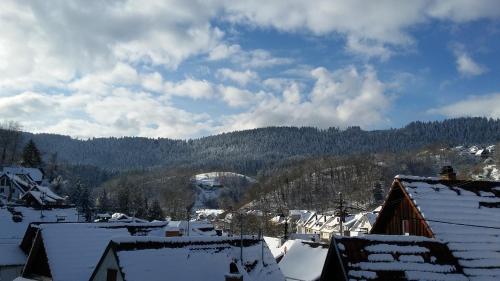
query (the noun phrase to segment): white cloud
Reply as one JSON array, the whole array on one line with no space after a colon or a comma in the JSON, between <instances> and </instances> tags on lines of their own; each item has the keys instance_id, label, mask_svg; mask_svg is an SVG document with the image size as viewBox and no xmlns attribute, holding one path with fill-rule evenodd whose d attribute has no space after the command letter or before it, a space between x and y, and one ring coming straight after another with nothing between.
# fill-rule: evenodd
<instances>
[{"instance_id":1,"label":"white cloud","mask_svg":"<svg viewBox=\"0 0 500 281\"><path fill-rule=\"evenodd\" d=\"M231 107L243 107L248 106L256 102L260 98L262 97L262 93L255 94L247 90L234 87L230 86L224 86L220 85L218 88L223 100Z\"/></svg>"},{"instance_id":2,"label":"white cloud","mask_svg":"<svg viewBox=\"0 0 500 281\"><path fill-rule=\"evenodd\" d=\"M345 39L346 51L369 58L389 59L400 48L405 49L416 41L410 33L416 25L435 20L459 23L485 18L494 18L500 16L497 1L440 0L412 1L385 0L376 2L355 0L341 1L322 0L312 1L288 0L262 1L193 0L141 1L137 0L115 1L23 1L5 0L0 12L0 118L20 121L27 130L70 134L76 136L94 136L126 135L184 137L213 131L217 125L214 117L179 108L172 102L171 96L180 96L196 100L219 99L242 112L224 117L224 130L276 125L346 126L355 124L368 127L386 122L385 108L392 104L387 91L390 86L378 80L374 69L359 70L353 67L332 72L323 68L317 68L300 77L301 82L277 77L264 80L262 91L243 89L254 79L260 79L256 69L288 64L298 73L307 69L293 65L294 59L280 56L278 52L261 49L244 49L238 43L239 36L230 37L217 27L218 23L229 28L272 29L307 36L339 36ZM212 81L189 78L179 81L167 81L164 73L176 69L185 61L194 57L205 59L214 64L232 63L244 71L221 70L217 74L221 79L235 81L240 88L223 85L214 86ZM458 69L465 75L478 75L487 70L464 52L457 59ZM314 86L308 91L302 82L312 77Z\"/></svg>"},{"instance_id":3,"label":"white cloud","mask_svg":"<svg viewBox=\"0 0 500 281\"><path fill-rule=\"evenodd\" d=\"M292 83L287 86L281 95L266 95L250 111L230 116L226 116L224 125L218 130L225 131L248 129L265 126L280 126L284 125L307 126L314 126L325 128L332 126L338 126L343 127L351 125L358 125L367 128L388 122L385 113L391 104L392 99L386 92L386 85L378 79L375 70L369 66L360 73L355 67L349 67L332 73L324 68L315 68L311 74L315 80L314 88L307 96L300 92L299 84Z\"/></svg>"},{"instance_id":4,"label":"white cloud","mask_svg":"<svg viewBox=\"0 0 500 281\"><path fill-rule=\"evenodd\" d=\"M347 51L356 54L370 58L379 58L384 61L389 59L393 53L389 48L382 43L373 40L363 39L358 38L354 36L348 36L347 38L346 47Z\"/></svg>"},{"instance_id":5,"label":"white cloud","mask_svg":"<svg viewBox=\"0 0 500 281\"><path fill-rule=\"evenodd\" d=\"M235 44L229 46L225 44L220 44L210 51L208 56L209 60L219 60L226 59L240 52L241 51L241 47L239 45Z\"/></svg>"},{"instance_id":6,"label":"white cloud","mask_svg":"<svg viewBox=\"0 0 500 281\"><path fill-rule=\"evenodd\" d=\"M410 31L413 26L435 20L450 21L460 23L485 18L496 18L500 16L500 11L497 0L445 0L409 1L390 0L378 1L349 0L343 1L320 0L314 1L288 0L281 0L269 1L265 0L245 1L236 1L226 0L224 4L225 13L222 15L230 22L266 28L270 27L287 32L311 32L319 36L330 34L340 34L347 38L346 48L353 53L360 53L369 57L379 56L386 58L394 46L408 46L416 40L411 36Z\"/></svg>"},{"instance_id":7,"label":"white cloud","mask_svg":"<svg viewBox=\"0 0 500 281\"><path fill-rule=\"evenodd\" d=\"M130 63L144 63L163 66L167 68L175 68L184 60L193 55L203 54L218 45L224 33L209 23L218 10L211 4L201 1L180 1L176 0L147 2L131 0L117 2L57 1L50 3L43 1L11 1L7 0L2 2L0 13L0 89L12 91L20 91L30 89L37 85L62 87L74 78L113 67L119 61Z\"/></svg>"},{"instance_id":8,"label":"white cloud","mask_svg":"<svg viewBox=\"0 0 500 281\"><path fill-rule=\"evenodd\" d=\"M487 72L487 68L486 67L479 64L472 59L465 51L456 49L454 52L456 57L456 62L457 70L461 75L466 76L477 76Z\"/></svg>"},{"instance_id":9,"label":"white cloud","mask_svg":"<svg viewBox=\"0 0 500 281\"><path fill-rule=\"evenodd\" d=\"M246 68L261 68L270 67L278 65L289 64L293 62L293 59L290 58L278 57L273 56L269 51L261 49L244 50L238 45L234 45L228 46L224 44L220 44L209 53L208 59L213 61L217 60L221 60L228 59L233 63L239 66Z\"/></svg>"},{"instance_id":10,"label":"white cloud","mask_svg":"<svg viewBox=\"0 0 500 281\"><path fill-rule=\"evenodd\" d=\"M100 93L75 92L71 95L58 95L42 93L28 92L8 97L0 97L0 111L4 118L20 122L26 130L33 132L42 132L67 134L77 137L110 136L135 136L158 137L185 138L204 134L206 129L213 126L211 118L206 114L195 114L172 106L167 99L145 92L129 90L125 88L107 88L108 92Z\"/></svg>"},{"instance_id":11,"label":"white cloud","mask_svg":"<svg viewBox=\"0 0 500 281\"><path fill-rule=\"evenodd\" d=\"M500 118L500 93L493 93L493 94L482 96L472 96L464 100L460 101L438 108L432 109L428 113L439 114L449 117L479 116L481 117Z\"/></svg>"},{"instance_id":12,"label":"white cloud","mask_svg":"<svg viewBox=\"0 0 500 281\"><path fill-rule=\"evenodd\" d=\"M416 41L409 32L414 26L434 19L460 23L485 18L497 18L500 14L497 0L453 0L403 1L394 0L376 1L349 0L345 1L318 0L314 1L280 0L230 1L226 0L210 1L195 0L191 1L174 0L145 2L137 0L117 1L24 1L4 0L0 13L0 89L7 91L33 89L35 85L59 87L80 76L112 67L119 61L129 64L145 63L174 69L185 60L196 55L208 55L208 60L218 60L233 57L246 68L271 66L290 62L290 58L275 58L266 50L242 51L238 44L228 44L224 39L224 32L212 24L214 19L260 28L273 28L281 31L312 33L319 36L335 34L346 38L346 47L349 52L370 57L388 58L394 51L394 46L406 46Z\"/></svg>"},{"instance_id":13,"label":"white cloud","mask_svg":"<svg viewBox=\"0 0 500 281\"><path fill-rule=\"evenodd\" d=\"M235 82L236 82L242 86L244 86L250 82L258 82L259 78L257 73L253 71L248 70L244 71L237 71L226 68L222 68L222 69L217 70L216 75L217 78L223 80L231 80Z\"/></svg>"},{"instance_id":14,"label":"white cloud","mask_svg":"<svg viewBox=\"0 0 500 281\"><path fill-rule=\"evenodd\" d=\"M172 82L165 82L164 87L164 92L168 95L172 95L192 98L193 99L209 99L214 97L214 91L213 87L211 83L205 80L197 80L190 78L174 83Z\"/></svg>"},{"instance_id":15,"label":"white cloud","mask_svg":"<svg viewBox=\"0 0 500 281\"><path fill-rule=\"evenodd\" d=\"M500 16L500 9L498 9L498 1L494 0L437 0L431 2L428 12L432 17L440 19L449 20L456 22L463 22L475 20L481 18L494 18Z\"/></svg>"}]
</instances>

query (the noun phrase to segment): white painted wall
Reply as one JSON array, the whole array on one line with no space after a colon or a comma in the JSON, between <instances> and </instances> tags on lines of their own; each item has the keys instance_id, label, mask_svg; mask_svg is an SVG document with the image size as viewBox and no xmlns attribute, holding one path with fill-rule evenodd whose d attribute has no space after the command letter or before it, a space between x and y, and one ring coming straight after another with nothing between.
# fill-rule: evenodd
<instances>
[{"instance_id":1,"label":"white painted wall","mask_svg":"<svg viewBox=\"0 0 500 281\"><path fill-rule=\"evenodd\" d=\"M97 270L97 272L93 279L90 281L106 281L107 269L114 269L118 271L117 280L118 281L123 281L123 280L120 274L120 269L114 255L112 251L108 251L103 261Z\"/></svg>"}]
</instances>

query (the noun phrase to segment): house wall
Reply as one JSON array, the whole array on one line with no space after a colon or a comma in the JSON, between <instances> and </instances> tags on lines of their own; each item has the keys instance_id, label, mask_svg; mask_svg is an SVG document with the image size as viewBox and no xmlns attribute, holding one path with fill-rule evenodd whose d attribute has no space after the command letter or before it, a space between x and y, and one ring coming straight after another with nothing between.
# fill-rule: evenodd
<instances>
[{"instance_id":1,"label":"house wall","mask_svg":"<svg viewBox=\"0 0 500 281\"><path fill-rule=\"evenodd\" d=\"M0 281L11 281L20 276L22 272L24 266L22 265L13 265L9 266L0 266Z\"/></svg>"},{"instance_id":2,"label":"house wall","mask_svg":"<svg viewBox=\"0 0 500 281\"><path fill-rule=\"evenodd\" d=\"M112 250L109 250L106 255L102 262L97 269L97 271L94 277L91 281L106 281L107 279L107 270L110 269L114 269L118 271L117 277L116 281L123 281L117 261L114 254Z\"/></svg>"}]
</instances>

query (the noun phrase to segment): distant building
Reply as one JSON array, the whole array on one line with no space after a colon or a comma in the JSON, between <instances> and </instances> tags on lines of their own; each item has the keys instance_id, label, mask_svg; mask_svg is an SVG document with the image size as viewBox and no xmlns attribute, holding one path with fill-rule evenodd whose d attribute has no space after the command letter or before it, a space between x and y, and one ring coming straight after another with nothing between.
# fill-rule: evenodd
<instances>
[{"instance_id":1,"label":"distant building","mask_svg":"<svg viewBox=\"0 0 500 281\"><path fill-rule=\"evenodd\" d=\"M91 281L107 281L111 280L128 281L139 281L143 280L154 281L172 280L181 281L191 281L195 280L214 281L283 281L284 277L266 245L261 240L245 236L242 245L239 237L235 238L223 237L187 237L167 238L139 237L117 238L112 240L105 249L90 278ZM240 259L240 250L243 254L243 260Z\"/></svg>"},{"instance_id":2,"label":"distant building","mask_svg":"<svg viewBox=\"0 0 500 281\"><path fill-rule=\"evenodd\" d=\"M169 221L168 224L164 227L165 237L188 236L220 236L221 234L220 232L216 231L212 223L205 221Z\"/></svg>"},{"instance_id":3,"label":"distant building","mask_svg":"<svg viewBox=\"0 0 500 281\"><path fill-rule=\"evenodd\" d=\"M55 193L47 186L43 185L43 174L41 170L36 168L12 167L4 167L0 173L0 200L5 200L6 202L23 203L28 206L39 208L47 206L52 207L65 205L65 199Z\"/></svg>"},{"instance_id":4,"label":"distant building","mask_svg":"<svg viewBox=\"0 0 500 281\"><path fill-rule=\"evenodd\" d=\"M354 215L350 215L346 217L344 222L342 222L342 231L341 228L341 218L333 215L320 214L312 212L303 217L297 221L297 234L318 235L321 241L329 242L333 235L349 235L354 236L366 234L371 230L377 216L378 211L374 211L370 212L364 212Z\"/></svg>"}]
</instances>

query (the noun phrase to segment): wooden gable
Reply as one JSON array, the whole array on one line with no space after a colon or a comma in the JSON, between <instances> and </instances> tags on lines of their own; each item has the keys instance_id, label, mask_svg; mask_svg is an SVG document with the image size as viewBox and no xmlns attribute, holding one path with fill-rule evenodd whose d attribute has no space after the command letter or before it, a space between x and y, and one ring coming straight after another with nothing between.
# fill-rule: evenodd
<instances>
[{"instance_id":1,"label":"wooden gable","mask_svg":"<svg viewBox=\"0 0 500 281\"><path fill-rule=\"evenodd\" d=\"M23 277L28 278L33 278L46 277L51 279L52 277L49 264L48 259L44 245L41 231L37 231L36 235L25 266L23 272Z\"/></svg>"},{"instance_id":2,"label":"wooden gable","mask_svg":"<svg viewBox=\"0 0 500 281\"><path fill-rule=\"evenodd\" d=\"M423 236L428 237L435 237L427 223L420 213L411 199L398 179L395 179L388 195L374 225L371 230L371 234L407 235Z\"/></svg>"}]
</instances>

